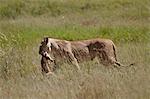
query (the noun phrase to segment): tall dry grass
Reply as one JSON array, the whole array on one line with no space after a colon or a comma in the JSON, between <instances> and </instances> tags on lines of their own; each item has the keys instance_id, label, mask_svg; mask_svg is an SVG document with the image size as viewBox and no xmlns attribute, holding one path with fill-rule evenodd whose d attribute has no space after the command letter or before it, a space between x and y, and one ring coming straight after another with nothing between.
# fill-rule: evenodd
<instances>
[{"instance_id":1,"label":"tall dry grass","mask_svg":"<svg viewBox=\"0 0 150 99\"><path fill-rule=\"evenodd\" d=\"M149 48L147 44L142 44L135 43L131 44L122 44L118 45L118 58L122 63L127 64L131 62L135 62L135 65L131 67L121 67L118 69L111 67L107 67L100 65L102 64L97 64L96 60L92 62L86 62L80 64L81 68L81 72L76 71L76 70L72 65L65 64L59 67L55 72L56 76L42 76L40 69L39 56L37 59L37 49L30 52L25 56L21 54L12 54L15 56L12 63L12 56L6 57L8 59L4 66L8 65L7 72L1 71L0 86L1 90L0 91L0 97L3 99L42 99L48 99L46 98L53 99L111 99L149 99L150 95L150 90L149 86L150 78L149 74L150 70L149 63L150 55ZM35 68L30 71L26 72L26 68L30 69L28 65L30 62ZM14 50L10 53L16 53L18 50ZM20 62L14 62L18 60ZM27 65L23 64L27 62Z\"/></svg>"}]
</instances>

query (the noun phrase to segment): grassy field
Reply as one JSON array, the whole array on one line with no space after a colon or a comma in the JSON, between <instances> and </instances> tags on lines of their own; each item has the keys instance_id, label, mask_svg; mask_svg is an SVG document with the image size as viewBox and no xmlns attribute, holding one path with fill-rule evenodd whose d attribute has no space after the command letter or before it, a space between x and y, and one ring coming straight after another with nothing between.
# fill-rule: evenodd
<instances>
[{"instance_id":1,"label":"grassy field","mask_svg":"<svg viewBox=\"0 0 150 99\"><path fill-rule=\"evenodd\" d=\"M149 0L79 0L0 0L0 99L71 99L150 99L150 85L149 87L150 78L149 74L150 70L150 32L149 30L150 4ZM40 61L40 55L38 54L38 50L41 40L47 36L61 39L72 40L77 40L93 38L105 38L112 39L115 43L117 47L117 52L118 60L125 64L135 62L134 67L122 67L118 69L111 67L105 67L100 64L97 64L96 60L89 62L81 63L81 72L76 71L74 67L67 64L62 65L55 73L58 77L52 76L44 76L41 74Z\"/></svg>"}]
</instances>

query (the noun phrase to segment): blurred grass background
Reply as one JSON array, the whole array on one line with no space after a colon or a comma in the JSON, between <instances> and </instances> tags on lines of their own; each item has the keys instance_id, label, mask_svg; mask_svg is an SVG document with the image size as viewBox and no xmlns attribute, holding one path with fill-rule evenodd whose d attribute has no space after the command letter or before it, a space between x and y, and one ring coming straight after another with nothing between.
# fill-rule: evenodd
<instances>
[{"instance_id":1,"label":"blurred grass background","mask_svg":"<svg viewBox=\"0 0 150 99\"><path fill-rule=\"evenodd\" d=\"M21 98L32 99L30 98L42 99L46 98L55 99L111 99L150 99L150 88L149 86L150 78L149 74L150 70L149 64L150 56L150 33L149 29L150 25L150 4L149 0L79 0L0 0L0 98L5 99L13 98L14 99ZM129 68L122 68L119 70L112 68L108 68L94 62L80 64L83 72L79 73L71 66L65 64L56 71L57 78L52 76L48 77L43 77L40 68L40 55L38 55L38 48L44 36L54 37L54 38L70 40L77 40L95 38L107 38L113 40L117 46L119 60L124 63L136 62L136 66Z\"/></svg>"}]
</instances>

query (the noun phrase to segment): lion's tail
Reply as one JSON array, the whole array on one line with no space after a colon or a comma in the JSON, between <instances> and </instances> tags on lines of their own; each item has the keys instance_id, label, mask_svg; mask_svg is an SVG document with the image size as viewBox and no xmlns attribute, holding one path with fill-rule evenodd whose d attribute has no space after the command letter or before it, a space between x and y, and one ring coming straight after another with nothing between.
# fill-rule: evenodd
<instances>
[{"instance_id":1,"label":"lion's tail","mask_svg":"<svg viewBox=\"0 0 150 99\"><path fill-rule=\"evenodd\" d=\"M112 47L113 45L113 49L115 61L117 61L116 51L116 47L113 43Z\"/></svg>"},{"instance_id":2,"label":"lion's tail","mask_svg":"<svg viewBox=\"0 0 150 99\"><path fill-rule=\"evenodd\" d=\"M114 56L115 60L115 64L119 66L131 66L135 64L136 63L132 63L128 65L124 65L119 62L118 63L116 52L116 48L115 44L111 45L113 46Z\"/></svg>"}]
</instances>

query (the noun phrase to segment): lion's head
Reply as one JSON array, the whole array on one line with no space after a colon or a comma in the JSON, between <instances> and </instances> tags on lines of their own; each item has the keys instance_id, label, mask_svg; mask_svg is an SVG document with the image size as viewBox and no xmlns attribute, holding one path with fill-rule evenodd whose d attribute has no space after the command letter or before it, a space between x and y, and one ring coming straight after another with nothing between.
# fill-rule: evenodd
<instances>
[{"instance_id":1,"label":"lion's head","mask_svg":"<svg viewBox=\"0 0 150 99\"><path fill-rule=\"evenodd\" d=\"M47 45L49 44L48 38L47 37L43 39L40 46L39 50L39 54L43 56L41 57L44 57L50 60L50 61L54 61L54 60L50 55L51 50L51 46Z\"/></svg>"}]
</instances>

